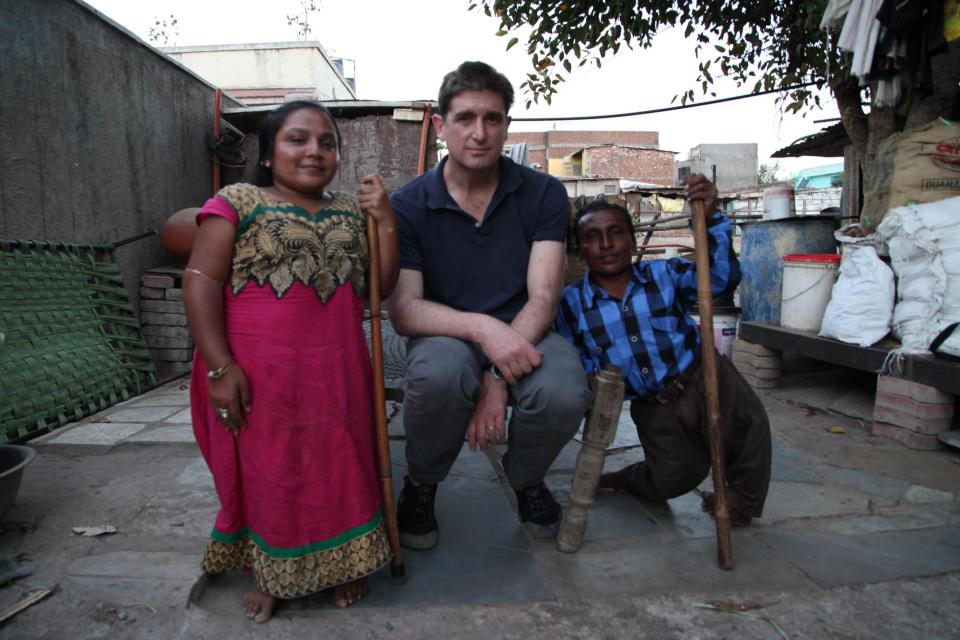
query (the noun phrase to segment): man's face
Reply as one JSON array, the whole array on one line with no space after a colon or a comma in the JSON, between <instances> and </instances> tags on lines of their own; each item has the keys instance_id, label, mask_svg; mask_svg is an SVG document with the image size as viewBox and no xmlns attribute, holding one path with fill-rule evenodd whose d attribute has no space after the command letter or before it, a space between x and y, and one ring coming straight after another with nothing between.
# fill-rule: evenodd
<instances>
[{"instance_id":1,"label":"man's face","mask_svg":"<svg viewBox=\"0 0 960 640\"><path fill-rule=\"evenodd\" d=\"M465 91L458 94L452 99L446 116L434 115L433 121L438 133L438 138L446 142L450 160L469 170L485 170L495 166L499 159L506 139L509 119L506 114L502 97L494 91Z\"/></svg>"},{"instance_id":2,"label":"man's face","mask_svg":"<svg viewBox=\"0 0 960 640\"><path fill-rule=\"evenodd\" d=\"M636 241L622 213L615 209L602 209L588 214L580 220L577 229L580 256L586 263L591 273L603 276L616 276L630 269L632 262L632 254L636 249Z\"/></svg>"}]
</instances>

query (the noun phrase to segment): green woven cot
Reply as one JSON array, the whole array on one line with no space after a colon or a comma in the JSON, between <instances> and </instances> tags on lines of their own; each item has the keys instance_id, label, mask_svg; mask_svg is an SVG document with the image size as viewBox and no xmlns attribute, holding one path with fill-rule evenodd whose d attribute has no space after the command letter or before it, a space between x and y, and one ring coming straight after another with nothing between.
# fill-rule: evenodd
<instances>
[{"instance_id":1,"label":"green woven cot","mask_svg":"<svg viewBox=\"0 0 960 640\"><path fill-rule=\"evenodd\" d=\"M156 386L154 366L123 284L121 272L112 255L114 245L85 245L0 240L0 349L0 443L21 440L47 428L65 425Z\"/></svg>"}]
</instances>

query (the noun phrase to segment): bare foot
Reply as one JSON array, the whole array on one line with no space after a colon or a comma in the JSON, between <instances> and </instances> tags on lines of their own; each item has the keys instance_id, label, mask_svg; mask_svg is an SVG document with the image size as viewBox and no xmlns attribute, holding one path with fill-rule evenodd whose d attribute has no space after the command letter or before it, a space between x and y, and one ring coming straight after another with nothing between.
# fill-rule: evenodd
<instances>
[{"instance_id":1,"label":"bare foot","mask_svg":"<svg viewBox=\"0 0 960 640\"><path fill-rule=\"evenodd\" d=\"M339 608L345 608L355 603L367 594L369 590L368 579L365 577L335 587L334 592L335 605Z\"/></svg>"},{"instance_id":2,"label":"bare foot","mask_svg":"<svg viewBox=\"0 0 960 640\"><path fill-rule=\"evenodd\" d=\"M243 595L243 606L244 612L247 618L257 623L261 624L267 622L272 616L277 602L276 598L265 593L254 587Z\"/></svg>"}]
</instances>

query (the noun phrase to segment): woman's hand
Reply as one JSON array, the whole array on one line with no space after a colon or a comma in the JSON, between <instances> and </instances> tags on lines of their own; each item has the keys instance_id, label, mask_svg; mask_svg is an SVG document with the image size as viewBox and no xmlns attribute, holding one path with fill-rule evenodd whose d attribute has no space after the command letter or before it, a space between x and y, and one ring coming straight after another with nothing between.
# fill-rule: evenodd
<instances>
[{"instance_id":1,"label":"woman's hand","mask_svg":"<svg viewBox=\"0 0 960 640\"><path fill-rule=\"evenodd\" d=\"M395 226L395 219L394 212L389 200L389 195L379 176L371 174L362 179L358 192L358 197L362 211L376 221L379 226L387 225L392 230Z\"/></svg>"},{"instance_id":2,"label":"woman's hand","mask_svg":"<svg viewBox=\"0 0 960 640\"><path fill-rule=\"evenodd\" d=\"M399 273L399 248L395 214L390 202L387 191L378 175L368 175L362 179L358 194L359 203L364 214L376 223L377 235L379 247L379 272L380 294L382 299L389 297L396 285Z\"/></svg>"},{"instance_id":3,"label":"woman's hand","mask_svg":"<svg viewBox=\"0 0 960 640\"><path fill-rule=\"evenodd\" d=\"M243 415L249 412L252 407L248 382L242 369L238 363L234 362L221 377L209 380L209 388L211 405L219 420L229 432L236 436L243 429L247 426Z\"/></svg>"}]
</instances>

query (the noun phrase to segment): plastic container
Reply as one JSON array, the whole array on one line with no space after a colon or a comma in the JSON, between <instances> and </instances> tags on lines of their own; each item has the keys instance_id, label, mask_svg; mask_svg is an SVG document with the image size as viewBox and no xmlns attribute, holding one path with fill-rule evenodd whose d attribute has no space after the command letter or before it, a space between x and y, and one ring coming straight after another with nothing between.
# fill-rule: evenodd
<instances>
[{"instance_id":1,"label":"plastic container","mask_svg":"<svg viewBox=\"0 0 960 640\"><path fill-rule=\"evenodd\" d=\"M784 185L777 185L768 187L763 190L764 220L778 220L795 216L795 193L792 186Z\"/></svg>"},{"instance_id":2,"label":"plastic container","mask_svg":"<svg viewBox=\"0 0 960 640\"><path fill-rule=\"evenodd\" d=\"M2 444L0 448L0 519L1 521L14 504L19 489L24 468L32 462L36 455L36 451L30 447L18 445Z\"/></svg>"},{"instance_id":3,"label":"plastic container","mask_svg":"<svg viewBox=\"0 0 960 640\"><path fill-rule=\"evenodd\" d=\"M718 352L732 359L732 350L734 341L736 337L739 320L739 309L725 310L720 310L715 308L713 315L714 343ZM698 313L691 313L690 317L696 322L698 327L700 327L700 318Z\"/></svg>"},{"instance_id":4,"label":"plastic container","mask_svg":"<svg viewBox=\"0 0 960 640\"><path fill-rule=\"evenodd\" d=\"M837 276L840 259L839 254L788 254L783 257L783 283L781 303L780 323L783 327L816 332L820 330L823 316L830 299L832 288Z\"/></svg>"}]
</instances>

